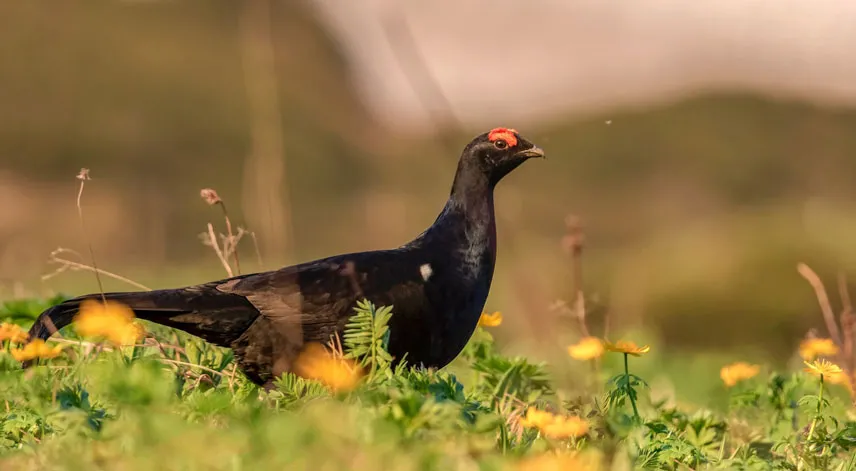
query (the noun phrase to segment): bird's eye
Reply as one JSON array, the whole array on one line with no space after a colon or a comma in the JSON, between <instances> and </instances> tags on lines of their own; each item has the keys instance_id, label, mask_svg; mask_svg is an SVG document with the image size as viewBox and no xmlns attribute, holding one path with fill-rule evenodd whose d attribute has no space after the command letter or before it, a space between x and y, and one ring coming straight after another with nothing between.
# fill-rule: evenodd
<instances>
[{"instance_id":1,"label":"bird's eye","mask_svg":"<svg viewBox=\"0 0 856 471\"><path fill-rule=\"evenodd\" d=\"M500 149L504 149L508 146L506 141L501 139L494 141L494 144L496 148Z\"/></svg>"}]
</instances>

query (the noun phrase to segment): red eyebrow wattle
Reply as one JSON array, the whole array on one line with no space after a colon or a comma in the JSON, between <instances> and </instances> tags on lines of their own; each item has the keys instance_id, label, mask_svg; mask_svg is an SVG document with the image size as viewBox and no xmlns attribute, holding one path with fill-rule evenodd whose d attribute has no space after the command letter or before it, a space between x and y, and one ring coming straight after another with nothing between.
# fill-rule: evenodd
<instances>
[{"instance_id":1,"label":"red eyebrow wattle","mask_svg":"<svg viewBox=\"0 0 856 471\"><path fill-rule=\"evenodd\" d=\"M517 146L518 141L516 135L517 131L513 129L507 128L495 128L490 131L488 135L488 139L492 142L501 139L505 141L511 147Z\"/></svg>"}]
</instances>

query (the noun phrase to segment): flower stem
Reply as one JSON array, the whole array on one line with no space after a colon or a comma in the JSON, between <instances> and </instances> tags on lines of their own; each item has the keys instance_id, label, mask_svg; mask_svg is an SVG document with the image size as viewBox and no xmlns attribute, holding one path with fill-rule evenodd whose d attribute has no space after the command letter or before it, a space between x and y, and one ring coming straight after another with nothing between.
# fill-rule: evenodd
<instances>
[{"instance_id":1,"label":"flower stem","mask_svg":"<svg viewBox=\"0 0 856 471\"><path fill-rule=\"evenodd\" d=\"M810 427L809 432L807 439L807 444L811 442L815 429L818 419L822 412L822 404L823 400L824 386L823 376L821 373L820 378L820 382L819 399L817 405L816 414L812 422Z\"/></svg>"},{"instance_id":2,"label":"flower stem","mask_svg":"<svg viewBox=\"0 0 856 471\"><path fill-rule=\"evenodd\" d=\"M638 419L640 418L634 397L633 390L630 384L630 379L628 361L628 354L624 352L624 363L626 386L626 391L631 403L635 418Z\"/></svg>"},{"instance_id":3,"label":"flower stem","mask_svg":"<svg viewBox=\"0 0 856 471\"><path fill-rule=\"evenodd\" d=\"M816 426L819 417L822 411L823 393L823 389L824 383L823 378L823 374L820 374L820 388L818 396L818 402L815 416L812 421L806 441L806 447L810 446ZM805 455L802 455L798 463L797 470L802 470L805 462Z\"/></svg>"}]
</instances>

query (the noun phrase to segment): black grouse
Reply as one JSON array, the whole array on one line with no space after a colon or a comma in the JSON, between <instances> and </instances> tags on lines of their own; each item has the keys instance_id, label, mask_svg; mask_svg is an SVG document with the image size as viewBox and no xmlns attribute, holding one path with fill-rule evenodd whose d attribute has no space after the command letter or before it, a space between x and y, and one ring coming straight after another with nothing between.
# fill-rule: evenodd
<instances>
[{"instance_id":1,"label":"black grouse","mask_svg":"<svg viewBox=\"0 0 856 471\"><path fill-rule=\"evenodd\" d=\"M276 377L293 369L293 362L307 342L327 343L336 332L341 336L358 300L365 298L377 305L392 306L393 315L390 321L389 352L398 360L406 354L408 363L439 368L448 364L461 352L475 330L489 292L496 259L496 231L493 190L500 180L530 157L544 157L544 152L511 129L497 128L476 137L463 149L447 203L433 224L411 242L394 249L345 254L265 272L243 275L189 287L141 292L105 293L104 298L128 305L139 318L181 330L233 351L240 368L253 382L270 387ZM29 331L30 338L48 339L56 330L70 324L83 301L101 299L102 294L91 294L68 300L43 312Z\"/></svg>"}]
</instances>

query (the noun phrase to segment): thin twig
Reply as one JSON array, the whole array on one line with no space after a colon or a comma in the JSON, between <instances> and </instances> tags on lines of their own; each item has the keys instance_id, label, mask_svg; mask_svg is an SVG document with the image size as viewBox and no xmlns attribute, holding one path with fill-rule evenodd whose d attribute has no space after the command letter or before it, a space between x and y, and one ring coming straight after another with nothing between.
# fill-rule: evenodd
<instances>
[{"instance_id":1,"label":"thin twig","mask_svg":"<svg viewBox=\"0 0 856 471\"><path fill-rule=\"evenodd\" d=\"M148 347L152 345L147 342L151 340L158 349L163 358L169 358L164 345L153 335L149 333L145 340L147 341L142 347ZM176 374L180 370L177 366L175 369Z\"/></svg>"},{"instance_id":2,"label":"thin twig","mask_svg":"<svg viewBox=\"0 0 856 471\"><path fill-rule=\"evenodd\" d=\"M200 197L210 206L216 205L220 207L223 214L227 229L227 235L222 236L223 240L222 258L227 259L233 257L235 261L235 268L238 274L241 274L239 256L237 250L238 244L245 231L240 227L237 237L234 233L225 203L216 191L212 188L203 188L200 192ZM209 230L209 236L212 231Z\"/></svg>"},{"instance_id":3,"label":"thin twig","mask_svg":"<svg viewBox=\"0 0 856 471\"><path fill-rule=\"evenodd\" d=\"M218 204L221 208L223 213L231 246L232 254L236 265L235 269L239 275L241 273L239 257L237 249L237 241L234 236L231 223L225 204L221 199Z\"/></svg>"},{"instance_id":4,"label":"thin twig","mask_svg":"<svg viewBox=\"0 0 856 471\"><path fill-rule=\"evenodd\" d=\"M801 276L805 278L815 291L826 325L832 339L839 347L842 347L842 341L840 332L836 322L834 314L825 288L822 282L816 273L804 263L799 263L797 269Z\"/></svg>"},{"instance_id":5,"label":"thin twig","mask_svg":"<svg viewBox=\"0 0 856 471\"><path fill-rule=\"evenodd\" d=\"M159 348L160 352L163 356L157 360L171 364L198 368L202 370L222 376L226 376L226 374L201 365L191 363L178 360L174 360L167 357L167 354L163 347L167 346L174 349L174 346L163 344L154 337L147 337L155 340L154 345L148 343L142 344L126 345L129 347L155 347ZM84 347L89 351L101 347L100 351L107 352L111 352L116 349L111 346L107 346L102 343L96 343L82 340L76 341L65 339L52 339L48 340L63 344L69 344Z\"/></svg>"},{"instance_id":6,"label":"thin twig","mask_svg":"<svg viewBox=\"0 0 856 471\"><path fill-rule=\"evenodd\" d=\"M257 261L260 269L262 269L263 265L263 261L260 250L257 237L255 231L250 231L249 233L253 241L255 252L257 257Z\"/></svg>"},{"instance_id":7,"label":"thin twig","mask_svg":"<svg viewBox=\"0 0 856 471\"><path fill-rule=\"evenodd\" d=\"M849 293L846 274L842 271L839 272L838 283L839 294L842 302L842 311L839 317L843 334L844 350L844 354L851 370L856 368L856 360L853 356L854 347L853 330L854 325L853 318L853 308Z\"/></svg>"},{"instance_id":8,"label":"thin twig","mask_svg":"<svg viewBox=\"0 0 856 471\"><path fill-rule=\"evenodd\" d=\"M221 262L227 273L229 277L233 277L233 273L230 264L229 264L219 246L215 232L212 224L208 222L208 234L210 239L211 245L216 254L218 258Z\"/></svg>"},{"instance_id":9,"label":"thin twig","mask_svg":"<svg viewBox=\"0 0 856 471\"><path fill-rule=\"evenodd\" d=\"M576 295L576 300L574 308L575 314L578 320L580 327L581 335L589 338L590 334L586 324L586 312L585 301L584 296L582 290L579 290Z\"/></svg>"},{"instance_id":10,"label":"thin twig","mask_svg":"<svg viewBox=\"0 0 856 471\"><path fill-rule=\"evenodd\" d=\"M60 268L53 272L42 276L41 279L45 281L56 276L61 273L70 268L76 270L85 270L94 272L128 284L147 291L152 290L149 287L117 274L101 269L81 263L58 257L52 254L49 261L61 264Z\"/></svg>"},{"instance_id":11,"label":"thin twig","mask_svg":"<svg viewBox=\"0 0 856 471\"><path fill-rule=\"evenodd\" d=\"M849 293L847 282L847 277L845 271L839 271L838 282L838 286L844 312L853 313L851 299Z\"/></svg>"},{"instance_id":12,"label":"thin twig","mask_svg":"<svg viewBox=\"0 0 856 471\"><path fill-rule=\"evenodd\" d=\"M167 363L184 366L195 368L198 368L204 371L216 374L220 376L226 376L226 374L201 365L191 363L167 358L160 358L159 360Z\"/></svg>"},{"instance_id":13,"label":"thin twig","mask_svg":"<svg viewBox=\"0 0 856 471\"><path fill-rule=\"evenodd\" d=\"M586 323L586 315L583 284L582 254L585 240L582 223L578 217L571 215L566 218L565 222L567 229L567 233L562 240L562 244L566 250L570 252L571 264L571 274L572 278L571 285L574 298L574 312L580 325L580 329L583 336L589 337L589 330Z\"/></svg>"},{"instance_id":14,"label":"thin twig","mask_svg":"<svg viewBox=\"0 0 856 471\"><path fill-rule=\"evenodd\" d=\"M338 332L334 332L334 333L330 335L330 341L327 343L332 352L334 358L343 359L345 354L344 353L342 342Z\"/></svg>"},{"instance_id":15,"label":"thin twig","mask_svg":"<svg viewBox=\"0 0 856 471\"><path fill-rule=\"evenodd\" d=\"M76 204L83 234L86 241L99 290L103 301L106 305L106 296L104 292L103 286L97 266L91 241L87 233L81 203L83 193L86 181L90 179L89 174L89 169L82 168L77 176L80 181L79 191L77 197Z\"/></svg>"},{"instance_id":16,"label":"thin twig","mask_svg":"<svg viewBox=\"0 0 856 471\"><path fill-rule=\"evenodd\" d=\"M224 256L227 260L233 256L237 250L237 248L244 235L248 232L241 227L238 227L238 232L234 235L226 235L220 234L222 241L223 246L222 249ZM237 273L240 274L240 271Z\"/></svg>"},{"instance_id":17,"label":"thin twig","mask_svg":"<svg viewBox=\"0 0 856 471\"><path fill-rule=\"evenodd\" d=\"M233 361L231 365L232 366L232 370L229 376L228 383L230 391L230 392L234 394L234 387L236 379L237 371L237 362Z\"/></svg>"},{"instance_id":18,"label":"thin twig","mask_svg":"<svg viewBox=\"0 0 856 471\"><path fill-rule=\"evenodd\" d=\"M846 273L843 271L839 271L838 282L838 287L842 305L842 311L839 317L843 334L843 365L847 373L848 379L851 385L856 384L856 356L854 356L854 333L856 333L856 317L854 317L853 307L849 293L848 284ZM856 403L856 388L850 387L851 399Z\"/></svg>"},{"instance_id":19,"label":"thin twig","mask_svg":"<svg viewBox=\"0 0 856 471\"><path fill-rule=\"evenodd\" d=\"M63 344L67 344L85 347L90 349L104 344L100 342L94 342L83 340L73 340L62 338L57 338L51 337L47 342L54 342ZM139 343L124 345L127 347L141 347L145 348L162 347L172 349L178 351L184 351L183 347L176 345L168 344L157 341L154 336L150 336L145 339L155 339L155 342L151 343ZM102 350L109 352L114 350L113 347L105 346Z\"/></svg>"}]
</instances>

